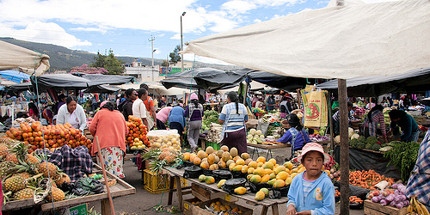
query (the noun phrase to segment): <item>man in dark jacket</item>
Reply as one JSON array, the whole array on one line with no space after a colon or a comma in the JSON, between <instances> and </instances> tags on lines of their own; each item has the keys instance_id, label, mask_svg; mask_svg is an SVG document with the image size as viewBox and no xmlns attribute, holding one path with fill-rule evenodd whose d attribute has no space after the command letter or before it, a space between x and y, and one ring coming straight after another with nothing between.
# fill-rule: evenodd
<instances>
[{"instance_id":1,"label":"man in dark jacket","mask_svg":"<svg viewBox=\"0 0 430 215\"><path fill-rule=\"evenodd\" d=\"M131 89L127 89L125 92L126 99L124 101L119 104L118 109L124 116L124 117L127 122L129 114L130 115L133 115L132 106L135 99L136 101L137 96L137 92L134 89L130 88Z\"/></svg>"}]
</instances>

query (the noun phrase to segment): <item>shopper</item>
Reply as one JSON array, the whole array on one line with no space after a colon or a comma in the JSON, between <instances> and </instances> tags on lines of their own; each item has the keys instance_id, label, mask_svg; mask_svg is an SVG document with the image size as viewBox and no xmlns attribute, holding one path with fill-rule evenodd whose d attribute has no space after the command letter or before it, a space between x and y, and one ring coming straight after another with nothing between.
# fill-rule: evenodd
<instances>
[{"instance_id":1,"label":"shopper","mask_svg":"<svg viewBox=\"0 0 430 215\"><path fill-rule=\"evenodd\" d=\"M302 154L294 160L298 162L301 162L306 169L306 171L298 174L292 181L288 194L287 215L306 214L331 215L335 215L335 191L334 186L326 172L322 171L323 164L329 163L332 159L327 153L325 153L321 145L317 143L308 143L303 148Z\"/></svg>"},{"instance_id":2,"label":"shopper","mask_svg":"<svg viewBox=\"0 0 430 215\"><path fill-rule=\"evenodd\" d=\"M185 111L180 105L179 103L175 103L174 102L173 107L170 111L168 118L169 124L169 128L178 130L178 132L181 138L181 143L182 141L184 131L185 123L185 119L184 115Z\"/></svg>"},{"instance_id":3,"label":"shopper","mask_svg":"<svg viewBox=\"0 0 430 215\"><path fill-rule=\"evenodd\" d=\"M148 130L149 131L154 125L153 121L149 119L150 117L144 104L143 101L147 99L148 93L146 89L141 88L141 89L138 90L137 93L138 98L134 101L132 107L134 117L135 116L141 119L143 124L145 125Z\"/></svg>"},{"instance_id":4,"label":"shopper","mask_svg":"<svg viewBox=\"0 0 430 215\"><path fill-rule=\"evenodd\" d=\"M377 136L378 124L382 135L384 138L385 142L388 142L386 133L385 118L383 112L383 106L378 104L370 110L365 120L365 126L368 127L369 131L369 136Z\"/></svg>"},{"instance_id":5,"label":"shopper","mask_svg":"<svg viewBox=\"0 0 430 215\"><path fill-rule=\"evenodd\" d=\"M36 121L38 121L39 113L39 111L36 105L32 102L31 102L29 103L28 104L28 112L30 117L32 118Z\"/></svg>"},{"instance_id":6,"label":"shopper","mask_svg":"<svg viewBox=\"0 0 430 215\"><path fill-rule=\"evenodd\" d=\"M153 123L155 128L157 126L156 119L156 110L155 112L156 103L152 97L148 96L147 95L147 99L143 101L147 110L148 114L149 112L148 116L151 116L146 119L149 121L153 120L152 121L152 125ZM143 82L140 86L140 89L145 89L148 93L149 94L149 86L144 83Z\"/></svg>"},{"instance_id":7,"label":"shopper","mask_svg":"<svg viewBox=\"0 0 430 215\"><path fill-rule=\"evenodd\" d=\"M246 107L238 101L238 97L236 92L229 92L227 96L227 104L223 106L222 110L219 117L219 121L223 126L221 136L221 145L225 145L230 148L235 147L238 149L239 154L247 152L246 129L245 124L248 119L248 115Z\"/></svg>"},{"instance_id":8,"label":"shopper","mask_svg":"<svg viewBox=\"0 0 430 215\"><path fill-rule=\"evenodd\" d=\"M287 127L289 128L280 139L277 140L277 142L284 143L291 143L291 159L294 155L294 151L301 150L305 144L311 142L309 136L308 132L304 129L300 122L300 120L296 114L290 114L288 117L288 123Z\"/></svg>"},{"instance_id":9,"label":"shopper","mask_svg":"<svg viewBox=\"0 0 430 215\"><path fill-rule=\"evenodd\" d=\"M390 110L389 114L391 121L391 125L390 125L392 133L395 135L399 135L398 126L401 128L402 133L400 137L401 141L407 142L411 142L412 141L417 142L419 137L419 133L420 129L419 129L418 125L413 117L402 110Z\"/></svg>"},{"instance_id":10,"label":"shopper","mask_svg":"<svg viewBox=\"0 0 430 215\"><path fill-rule=\"evenodd\" d=\"M82 134L87 125L86 122L86 116L84 111L81 105L78 104L77 101L76 97L72 96L66 98L66 104L61 106L58 112L56 123L57 124L63 124L68 123L74 128L79 129Z\"/></svg>"},{"instance_id":11,"label":"shopper","mask_svg":"<svg viewBox=\"0 0 430 215\"><path fill-rule=\"evenodd\" d=\"M137 93L134 89L130 88L125 91L125 100L124 100L119 104L118 109L123 115L126 121L128 120L128 116L131 115L133 115L133 111L132 108L134 100L138 99L137 98Z\"/></svg>"},{"instance_id":12,"label":"shopper","mask_svg":"<svg viewBox=\"0 0 430 215\"><path fill-rule=\"evenodd\" d=\"M188 127L187 135L188 143L190 144L191 150L193 153L197 148L197 147L201 126L202 128L202 118L204 114L203 109L203 107L199 102L197 95L193 92L190 97L191 102L187 106L185 110L184 116L187 118L187 129Z\"/></svg>"},{"instance_id":13,"label":"shopper","mask_svg":"<svg viewBox=\"0 0 430 215\"><path fill-rule=\"evenodd\" d=\"M115 104L112 102L106 102L106 101L102 103L101 109L95 114L89 129L92 136L99 138L98 139L101 151L100 152L105 162L105 167L107 171L123 179L125 176L123 172L123 161L126 150L125 139L128 132L128 128L125 120L123 116L119 111L115 110ZM96 145L94 139L92 149L92 156L99 152Z\"/></svg>"},{"instance_id":14,"label":"shopper","mask_svg":"<svg viewBox=\"0 0 430 215\"><path fill-rule=\"evenodd\" d=\"M289 100L290 98L286 96L285 95L282 99L281 103L280 104L280 116L283 120L284 119L291 113L293 109L290 101Z\"/></svg>"},{"instance_id":15,"label":"shopper","mask_svg":"<svg viewBox=\"0 0 430 215\"><path fill-rule=\"evenodd\" d=\"M169 114L172 108L172 107L168 105L168 106L163 108L156 114L157 120L157 129L161 130L165 130L166 128L165 123L167 122Z\"/></svg>"}]
</instances>

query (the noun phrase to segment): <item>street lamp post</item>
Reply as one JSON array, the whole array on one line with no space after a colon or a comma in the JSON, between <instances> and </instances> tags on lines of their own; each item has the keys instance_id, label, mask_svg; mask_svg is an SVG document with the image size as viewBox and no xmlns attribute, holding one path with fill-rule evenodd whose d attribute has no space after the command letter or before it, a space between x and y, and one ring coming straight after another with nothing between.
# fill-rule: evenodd
<instances>
[{"instance_id":1,"label":"street lamp post","mask_svg":"<svg viewBox=\"0 0 430 215\"><path fill-rule=\"evenodd\" d=\"M180 17L180 28L181 44L181 72L185 71L184 70L184 66L183 61L184 61L183 56L183 36L182 21L182 17L185 16L186 12L185 13L184 11Z\"/></svg>"}]
</instances>

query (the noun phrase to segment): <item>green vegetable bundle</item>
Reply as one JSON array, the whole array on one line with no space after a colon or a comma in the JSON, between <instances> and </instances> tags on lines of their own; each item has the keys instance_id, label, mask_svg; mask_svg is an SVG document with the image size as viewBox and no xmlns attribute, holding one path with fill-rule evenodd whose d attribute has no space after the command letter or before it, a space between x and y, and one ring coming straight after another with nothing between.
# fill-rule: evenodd
<instances>
[{"instance_id":1,"label":"green vegetable bundle","mask_svg":"<svg viewBox=\"0 0 430 215\"><path fill-rule=\"evenodd\" d=\"M388 158L391 160L388 165L393 165L401 169L401 177L403 181L407 181L414 166L416 162L420 145L419 143L413 142L409 142L409 143L397 141L393 141L388 145L392 146L392 149L384 154L384 157Z\"/></svg>"}]
</instances>

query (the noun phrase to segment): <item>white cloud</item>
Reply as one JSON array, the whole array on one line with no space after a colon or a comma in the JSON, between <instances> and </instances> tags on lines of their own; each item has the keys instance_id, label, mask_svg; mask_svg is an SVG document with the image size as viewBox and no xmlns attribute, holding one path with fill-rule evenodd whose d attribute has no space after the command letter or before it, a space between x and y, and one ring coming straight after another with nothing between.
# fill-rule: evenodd
<instances>
[{"instance_id":1,"label":"white cloud","mask_svg":"<svg viewBox=\"0 0 430 215\"><path fill-rule=\"evenodd\" d=\"M175 34L171 37L169 38L171 39L180 40L180 34L178 33L179 34Z\"/></svg>"},{"instance_id":2,"label":"white cloud","mask_svg":"<svg viewBox=\"0 0 430 215\"><path fill-rule=\"evenodd\" d=\"M73 47L85 46L89 46L92 44L86 40L83 41L70 34L65 31L62 27L55 23L45 23L37 21L28 23L24 28L17 29L10 25L6 24L0 24L1 31L0 36L11 36L18 39L37 42L44 43L50 43L63 46L70 48Z\"/></svg>"},{"instance_id":3,"label":"white cloud","mask_svg":"<svg viewBox=\"0 0 430 215\"><path fill-rule=\"evenodd\" d=\"M254 19L254 23L259 23L263 21L259 19Z\"/></svg>"},{"instance_id":4,"label":"white cloud","mask_svg":"<svg viewBox=\"0 0 430 215\"><path fill-rule=\"evenodd\" d=\"M107 31L107 29L103 28L86 27L78 27L76 28L72 28L69 30L74 31L78 31L93 32L99 32L103 34L105 34Z\"/></svg>"}]
</instances>

